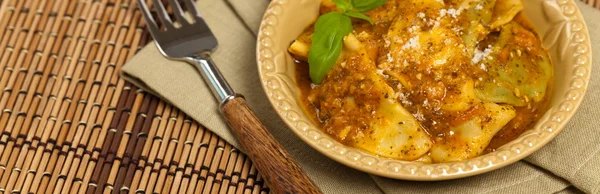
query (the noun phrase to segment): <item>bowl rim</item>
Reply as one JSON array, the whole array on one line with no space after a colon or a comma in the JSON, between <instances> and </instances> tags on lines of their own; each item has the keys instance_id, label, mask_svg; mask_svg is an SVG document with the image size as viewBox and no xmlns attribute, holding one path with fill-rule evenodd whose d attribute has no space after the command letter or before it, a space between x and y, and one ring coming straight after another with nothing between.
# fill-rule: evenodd
<instances>
[{"instance_id":1,"label":"bowl rim","mask_svg":"<svg viewBox=\"0 0 600 194\"><path fill-rule=\"evenodd\" d=\"M572 96L568 96L561 101L559 106L554 106L548 109L544 115L539 119L534 128L529 129L514 140L501 147L505 149L458 162L427 164L396 160L377 156L373 154L347 146L335 141L330 146L322 145L319 141L323 139L332 139L325 134L324 138L319 138L323 132L316 127L317 131L314 135L315 129L309 129L312 123L307 126L298 126L303 124L297 123L297 117L289 116L292 111L282 103L290 103L282 100L277 101L272 93L277 87L270 86L266 78L267 61L274 63L273 53L270 49L270 42L265 40L273 36L274 32L265 33L266 28L273 30L274 26L284 22L269 22L284 12L284 5L292 0L272 0L262 18L256 42L257 68L262 87L271 105L277 114L294 134L311 147L327 157L347 166L368 173L394 179L421 181L433 181L454 179L477 175L498 169L523 159L541 148L556 137L573 117L580 106L587 91L591 75L592 48L587 25L578 7L573 0L555 0L557 5L561 7L560 13L575 18L568 23L571 25L576 22L580 24L578 31L584 36L582 41L576 40L576 36L571 36L569 43L576 44L577 60L572 62L575 72L571 79L566 81L571 81L569 92ZM550 115L562 115L558 122L555 118L550 119ZM582 68L580 73L575 67ZM300 114L306 116L303 110Z\"/></svg>"}]
</instances>

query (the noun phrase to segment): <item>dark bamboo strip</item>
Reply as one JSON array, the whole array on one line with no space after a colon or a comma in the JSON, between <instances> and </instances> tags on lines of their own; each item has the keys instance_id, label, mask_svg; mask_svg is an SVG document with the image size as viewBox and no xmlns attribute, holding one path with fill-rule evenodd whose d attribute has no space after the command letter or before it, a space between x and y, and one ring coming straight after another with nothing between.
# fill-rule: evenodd
<instances>
[{"instance_id":1,"label":"dark bamboo strip","mask_svg":"<svg viewBox=\"0 0 600 194\"><path fill-rule=\"evenodd\" d=\"M124 112L117 128L122 128L123 130L117 131L115 138L112 143L109 153L106 160L107 162L103 168L100 180L102 185L103 184L106 186L98 188L103 188L104 193L110 193L116 191L114 187L115 183L114 182L115 176L111 176L111 174L115 174L119 168L121 164L123 151L131 134L130 129L126 127L129 119L131 119L130 115L136 115L129 112ZM137 107L143 98L143 96L136 95L137 91L134 93L130 93L130 98L134 99L132 104L127 103L125 108L130 110L134 107Z\"/></svg>"},{"instance_id":2,"label":"dark bamboo strip","mask_svg":"<svg viewBox=\"0 0 600 194\"><path fill-rule=\"evenodd\" d=\"M120 190L124 188L128 190L130 189L131 181L132 181L137 161L138 161L142 151L143 145L146 143L148 131L152 121L158 104L158 100L150 95L145 95L149 98L144 99L143 106L148 104L149 108L147 111L143 111L137 114L138 116L143 118L143 120L137 120L134 127L136 132L134 134L136 139L132 139L135 143L129 144L127 151L124 158L131 161L125 164L123 169L118 176L120 178L124 178L124 180L117 180L118 185L114 188L118 188ZM139 45L136 43L140 41L142 31L137 29L137 23L130 24L130 31L136 33L136 37L131 45L131 51L129 54L128 58L131 58L136 51ZM136 10L134 18L134 21L138 21L140 16Z\"/></svg>"},{"instance_id":3,"label":"dark bamboo strip","mask_svg":"<svg viewBox=\"0 0 600 194\"><path fill-rule=\"evenodd\" d=\"M87 176L91 176L89 183L91 187L87 189L87 193L94 193L96 189L100 189L104 187L99 187L98 180L100 179L100 175L103 165L105 165L105 160L110 148L110 146L117 129L113 128L114 123L118 123L118 119L111 121L106 120L112 124L108 125L104 125L103 129L104 135L99 139L105 141L97 141L94 152L99 155L96 157L97 161L95 167L91 174ZM119 100L119 104L115 108L114 114L115 118L120 118L121 113L129 96L129 93L133 93L129 87L127 87L121 92L123 92ZM111 130L104 130L109 128ZM98 154L98 150L101 152Z\"/></svg>"},{"instance_id":4,"label":"dark bamboo strip","mask_svg":"<svg viewBox=\"0 0 600 194\"><path fill-rule=\"evenodd\" d=\"M150 130L150 141L147 142L143 151L142 152L142 157L147 159L142 161L138 167L143 169L139 175L141 179L137 190L149 192L150 181L150 177L153 172L152 168L155 162L158 152L158 148L162 141L162 137L166 131L166 127L168 124L169 119L173 111L171 106L164 103L162 103L164 108L164 112L157 112L158 116L153 119L153 126L157 126L152 128L156 130Z\"/></svg>"},{"instance_id":5,"label":"dark bamboo strip","mask_svg":"<svg viewBox=\"0 0 600 194\"><path fill-rule=\"evenodd\" d=\"M89 113L86 118L88 124L84 126L83 130L93 130L90 138L90 142L86 147L86 151L92 155L85 155L81 165L86 166L88 167L79 169L76 176L83 180L80 185L84 188L78 189L81 192L85 192L88 186L93 170L96 167L99 153L106 137L107 133L111 132L109 129L112 119L116 114L116 103L122 94L123 89L123 85L111 86L96 80L103 76L109 66L107 63L102 61L108 45L106 41L111 35L103 33L109 25L108 15L113 14L114 9L110 6L106 6L107 2L103 1L100 5L100 9L105 8L107 14L103 15L96 15L94 19L96 23L101 23L98 33L93 41L97 46L98 53L94 56L92 62L93 67L90 71L90 77L87 82L88 88L84 93L91 92L85 101L86 107L84 112ZM103 88L105 88L106 95L99 95ZM87 159L90 163L84 163ZM125 91L129 92L129 88Z\"/></svg>"},{"instance_id":6,"label":"dark bamboo strip","mask_svg":"<svg viewBox=\"0 0 600 194\"><path fill-rule=\"evenodd\" d=\"M130 90L126 102L122 104L123 106L116 107L120 111L116 114L121 116L118 120L113 120L111 127L111 131L112 140L110 144L105 144L103 150L104 160L102 164L100 159L98 165L94 173L99 175L97 184L96 192L101 192L105 190L112 190L112 184L107 184L109 172L113 165L115 160L119 162L120 158L115 158L115 154L118 148L120 140L123 135L124 128L126 121L129 116L130 109L127 107L132 107L135 100L135 90L137 89L129 84Z\"/></svg>"},{"instance_id":7,"label":"dark bamboo strip","mask_svg":"<svg viewBox=\"0 0 600 194\"><path fill-rule=\"evenodd\" d=\"M149 180L152 167L157 152L151 152L152 147L158 146L155 142L161 142L160 136L161 137L167 123L167 119L162 118L169 118L171 113L171 106L170 106L163 102L159 102L157 109L156 114L152 120L152 124L149 133L148 138L140 155L140 158L135 175L136 177L140 177L139 180L133 182L132 187L130 193L133 191L138 192L144 192L148 189L146 187Z\"/></svg>"},{"instance_id":8,"label":"dark bamboo strip","mask_svg":"<svg viewBox=\"0 0 600 194\"><path fill-rule=\"evenodd\" d=\"M121 50L119 57L117 59L116 64L123 64L125 61L127 52L122 48L124 44L130 45L132 43L128 42L131 41L135 31L131 29L128 34L122 31L128 28L121 27L119 31L120 37L119 35L118 39L125 39L125 43L120 43L116 44L116 48L120 48ZM122 156L125 147L122 147L128 144L126 142L131 134L131 130L127 130L131 127L128 123L131 123L135 117L129 117L130 121L125 124L125 128L126 130L124 135L122 140L120 142L121 148L115 148L117 152L116 157L120 159L115 160L116 164L114 164L111 170L111 173L115 173L121 161ZM139 103L135 103L135 107L128 107L129 110L133 110L134 111L130 114L135 116L139 106ZM109 175L110 184L112 185L114 184L112 179ZM130 7L127 12L129 12L133 9ZM118 69L112 72L117 74ZM114 79L117 75L112 75ZM141 100L143 97L142 95L139 99ZM136 102L142 102L137 100L136 100ZM123 42L122 40L117 42ZM113 143L114 148L114 142ZM127 7L122 7L125 8ZM129 28L132 29L134 28Z\"/></svg>"},{"instance_id":9,"label":"dark bamboo strip","mask_svg":"<svg viewBox=\"0 0 600 194\"><path fill-rule=\"evenodd\" d=\"M124 176L118 176L121 175L125 175L127 167L131 161L131 155L133 154L134 146L132 145L136 145L138 140L137 136L140 133L142 125L145 123L146 117L140 115L146 114L148 110L150 103L151 96L146 94L142 91L138 90L136 97L136 102L132 108L130 115L136 115L129 118L126 124L124 133L127 135L122 138L119 148L116 155L121 158L122 163L119 167L119 169L116 176L117 180L115 183L115 189L120 189L121 187L117 187L124 178ZM138 107L140 106L139 111L135 108Z\"/></svg>"},{"instance_id":10,"label":"dark bamboo strip","mask_svg":"<svg viewBox=\"0 0 600 194\"><path fill-rule=\"evenodd\" d=\"M133 153L129 157L131 161L126 167L127 167L126 171L121 174L123 175L118 175L118 177L125 177L122 182L118 181L116 183L122 183L122 187L114 187L119 189L121 193L126 193L132 190L135 191L132 187L132 181L134 178L134 174L137 166L136 165L140 160L140 156L144 145L147 140L147 135L151 125L156 109L157 109L158 101L155 97L151 97L149 105L150 106L147 113L140 113L141 116L147 114L146 116L142 116L146 119L142 122L136 123L137 126L139 126L141 131L135 137L137 141L135 145L129 146Z\"/></svg>"},{"instance_id":11,"label":"dark bamboo strip","mask_svg":"<svg viewBox=\"0 0 600 194\"><path fill-rule=\"evenodd\" d=\"M150 126L147 129L147 137L141 136L140 137L145 139L145 142L143 142L143 146L136 147L136 152L140 149L137 162L129 166L134 166L135 171L128 171L128 177L130 176L129 174L131 173L133 177L132 178L129 193L134 193L139 191L143 191L143 189L139 189L140 181L142 178L142 174L145 166L147 162L147 157L149 148L155 136L156 130L158 127L161 120L160 119L165 107L165 103L159 101L155 112L153 116L149 118L151 122ZM141 143L139 140L137 144Z\"/></svg>"},{"instance_id":12,"label":"dark bamboo strip","mask_svg":"<svg viewBox=\"0 0 600 194\"><path fill-rule=\"evenodd\" d=\"M126 170L129 164L131 159L130 157L133 153L133 145L136 145L137 139L137 135L140 133L141 127L144 122L145 118L137 115L141 114L140 113L144 114L148 111L149 103L141 104L150 100L150 96L145 94L140 90L137 94L136 98L136 102L132 108L130 115L135 115L130 117L126 124L124 132L125 133L119 145L119 149L117 151L116 156L122 159L114 162L111 170L111 174L109 174L109 179L108 183L113 185L114 188L117 192L121 190L126 174ZM137 122L139 126L134 126Z\"/></svg>"},{"instance_id":13,"label":"dark bamboo strip","mask_svg":"<svg viewBox=\"0 0 600 194\"><path fill-rule=\"evenodd\" d=\"M119 48L116 49L112 48L119 45L113 44L116 39L119 36L114 34L119 34L120 28L113 23L109 22L108 28L114 33L110 34L105 34L104 38L103 38L102 42L107 42L107 47L106 53L114 52L113 56L119 56ZM113 75L114 71L114 67L117 63L115 61L117 57L107 57L106 55L100 56L97 60L101 61L105 64L105 68L107 68L107 74L106 72L100 81L97 77L95 82L99 82L103 85L109 82L105 82L101 81L110 79ZM96 173L96 172L100 173L100 170L107 164L103 164L104 158L102 157L95 168L94 174L101 175ZM119 7L119 14L110 14L112 15L118 15L125 14L126 10ZM103 96L104 93L108 91L104 90L105 87L101 87L99 96ZM105 149L101 149L104 151L112 145L108 144L103 144ZM116 89L119 90L121 82L116 82ZM109 136L108 138L114 143L114 141L112 141L113 137ZM101 140L102 139L107 136L101 136ZM104 142L100 141L98 143L102 144ZM97 179L92 182L97 183ZM102 156L107 155L103 152ZM114 83L110 84L108 85L115 85ZM113 120L112 125L115 125ZM117 22L120 23L121 19ZM112 132L111 135L115 135ZM113 16L109 18L114 18ZM99 101L95 103L100 103ZM110 36L110 40L108 39ZM110 19L108 20L114 20Z\"/></svg>"}]
</instances>

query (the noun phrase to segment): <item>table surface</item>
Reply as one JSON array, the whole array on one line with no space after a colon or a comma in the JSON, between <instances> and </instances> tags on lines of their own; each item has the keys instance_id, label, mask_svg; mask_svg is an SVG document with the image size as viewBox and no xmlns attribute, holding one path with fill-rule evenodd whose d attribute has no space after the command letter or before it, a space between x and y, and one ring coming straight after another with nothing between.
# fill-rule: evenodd
<instances>
[{"instance_id":1,"label":"table surface","mask_svg":"<svg viewBox=\"0 0 600 194\"><path fill-rule=\"evenodd\" d=\"M0 86L3 90L0 97L0 191L4 193L14 192L53 193L108 193L112 192L129 193L269 193L268 188L248 158L223 140L191 119L178 109L124 81L119 75L119 70L126 61L151 40L140 15L135 0L0 0ZM591 5L600 9L600 0L581 0Z\"/></svg>"}]
</instances>

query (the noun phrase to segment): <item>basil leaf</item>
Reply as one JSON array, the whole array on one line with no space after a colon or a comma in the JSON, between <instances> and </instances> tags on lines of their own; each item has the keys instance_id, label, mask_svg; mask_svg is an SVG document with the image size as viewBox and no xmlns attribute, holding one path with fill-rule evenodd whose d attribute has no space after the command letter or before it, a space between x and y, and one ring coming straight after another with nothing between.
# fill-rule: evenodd
<instances>
[{"instance_id":1,"label":"basil leaf","mask_svg":"<svg viewBox=\"0 0 600 194\"><path fill-rule=\"evenodd\" d=\"M374 24L373 20L368 16L362 13L354 12L347 12L343 14L345 15L356 18L361 19L367 20L368 21L372 24Z\"/></svg>"},{"instance_id":2,"label":"basil leaf","mask_svg":"<svg viewBox=\"0 0 600 194\"><path fill-rule=\"evenodd\" d=\"M338 12L330 12L319 17L315 25L315 31L312 37L312 44L308 55L309 73L312 81L316 84L320 84L322 80L325 76L335 64L341 53L343 45L343 38L352 31L352 26L350 18Z\"/></svg>"},{"instance_id":3,"label":"basil leaf","mask_svg":"<svg viewBox=\"0 0 600 194\"><path fill-rule=\"evenodd\" d=\"M332 0L336 5L339 10L343 13L355 9L351 6L353 5L347 0Z\"/></svg>"},{"instance_id":4,"label":"basil leaf","mask_svg":"<svg viewBox=\"0 0 600 194\"><path fill-rule=\"evenodd\" d=\"M361 12L364 12L372 10L384 4L388 0L332 0L336 5L340 12L331 12L320 16L315 25L315 30L312 39L312 44L308 55L309 71L311 80L316 84L320 84L322 80L335 64L341 53L343 45L343 38L353 30L350 17L366 20L373 24L373 20Z\"/></svg>"},{"instance_id":5,"label":"basil leaf","mask_svg":"<svg viewBox=\"0 0 600 194\"><path fill-rule=\"evenodd\" d=\"M387 0L351 0L351 3L355 10L359 12L365 12L370 11L386 3Z\"/></svg>"}]
</instances>

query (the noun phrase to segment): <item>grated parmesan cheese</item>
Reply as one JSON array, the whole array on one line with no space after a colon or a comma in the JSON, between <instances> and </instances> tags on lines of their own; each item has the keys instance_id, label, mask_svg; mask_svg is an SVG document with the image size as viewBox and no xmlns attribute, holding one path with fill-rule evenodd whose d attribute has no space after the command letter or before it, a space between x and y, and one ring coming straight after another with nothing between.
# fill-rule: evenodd
<instances>
[{"instance_id":1,"label":"grated parmesan cheese","mask_svg":"<svg viewBox=\"0 0 600 194\"><path fill-rule=\"evenodd\" d=\"M460 9L457 10L453 8L451 8L447 10L447 14L451 16L453 18L457 18L458 15L460 15L462 10Z\"/></svg>"},{"instance_id":2,"label":"grated parmesan cheese","mask_svg":"<svg viewBox=\"0 0 600 194\"><path fill-rule=\"evenodd\" d=\"M387 61L389 62L393 62L393 58L392 58L390 53L388 52L386 56L387 56Z\"/></svg>"},{"instance_id":3,"label":"grated parmesan cheese","mask_svg":"<svg viewBox=\"0 0 600 194\"><path fill-rule=\"evenodd\" d=\"M439 13L440 17L442 17L446 16L447 12L447 10L445 9L441 9Z\"/></svg>"},{"instance_id":4,"label":"grated parmesan cheese","mask_svg":"<svg viewBox=\"0 0 600 194\"><path fill-rule=\"evenodd\" d=\"M416 48L420 47L420 45L418 41L419 40L419 36L417 36L419 35L415 36L409 39L407 43L405 43L402 47L403 50L411 48Z\"/></svg>"},{"instance_id":5,"label":"grated parmesan cheese","mask_svg":"<svg viewBox=\"0 0 600 194\"><path fill-rule=\"evenodd\" d=\"M472 59L472 63L475 64L479 63L480 62L484 59L489 56L489 55L492 51L493 50L489 47L485 49L483 50L485 51L480 51L480 50L476 48L474 52L473 58Z\"/></svg>"},{"instance_id":6,"label":"grated parmesan cheese","mask_svg":"<svg viewBox=\"0 0 600 194\"><path fill-rule=\"evenodd\" d=\"M408 98L410 94L406 94L401 92L399 92L399 100L400 100L402 104L410 106L411 104L412 106L412 102L408 100Z\"/></svg>"},{"instance_id":7,"label":"grated parmesan cheese","mask_svg":"<svg viewBox=\"0 0 600 194\"><path fill-rule=\"evenodd\" d=\"M482 10L483 8L484 7L480 4L478 4L475 8L475 10Z\"/></svg>"},{"instance_id":8,"label":"grated parmesan cheese","mask_svg":"<svg viewBox=\"0 0 600 194\"><path fill-rule=\"evenodd\" d=\"M423 114L420 110L419 108L416 113L412 115L417 119L417 120L422 122L425 121L425 118Z\"/></svg>"},{"instance_id":9,"label":"grated parmesan cheese","mask_svg":"<svg viewBox=\"0 0 600 194\"><path fill-rule=\"evenodd\" d=\"M419 26L415 25L411 26L409 29L408 27L408 31L412 33L412 32L416 32L417 30L418 28L419 30Z\"/></svg>"}]
</instances>

